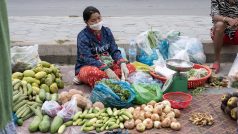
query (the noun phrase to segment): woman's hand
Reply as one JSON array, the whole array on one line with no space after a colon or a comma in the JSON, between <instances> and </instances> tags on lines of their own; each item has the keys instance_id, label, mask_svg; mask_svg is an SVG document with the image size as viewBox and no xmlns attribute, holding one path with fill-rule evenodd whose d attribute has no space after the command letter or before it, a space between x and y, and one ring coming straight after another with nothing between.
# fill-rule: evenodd
<instances>
[{"instance_id":1,"label":"woman's hand","mask_svg":"<svg viewBox=\"0 0 238 134\"><path fill-rule=\"evenodd\" d=\"M227 18L227 23L228 23L230 27L235 27L237 24L237 20L232 18Z\"/></svg>"},{"instance_id":2,"label":"woman's hand","mask_svg":"<svg viewBox=\"0 0 238 134\"><path fill-rule=\"evenodd\" d=\"M122 76L122 80L126 80L129 74L129 71L126 65L126 63L121 63L121 70ZM124 75L124 79L123 77Z\"/></svg>"},{"instance_id":3,"label":"woman's hand","mask_svg":"<svg viewBox=\"0 0 238 134\"><path fill-rule=\"evenodd\" d=\"M109 68L105 70L106 73L109 78L112 79L120 80L113 70L112 70Z\"/></svg>"}]
</instances>

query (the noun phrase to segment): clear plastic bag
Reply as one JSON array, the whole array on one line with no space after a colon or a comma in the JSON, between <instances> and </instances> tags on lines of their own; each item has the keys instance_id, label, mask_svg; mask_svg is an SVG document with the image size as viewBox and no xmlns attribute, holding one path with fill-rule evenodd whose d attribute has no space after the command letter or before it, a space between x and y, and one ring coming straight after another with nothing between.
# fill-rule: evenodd
<instances>
[{"instance_id":1,"label":"clear plastic bag","mask_svg":"<svg viewBox=\"0 0 238 134\"><path fill-rule=\"evenodd\" d=\"M65 120L63 121L68 121L68 120L72 119L73 115L75 115L75 113L76 113L78 109L77 106L77 102L75 97L73 97L69 102L65 103L62 107L63 107L62 110L57 113L57 116L59 116Z\"/></svg>"},{"instance_id":2,"label":"clear plastic bag","mask_svg":"<svg viewBox=\"0 0 238 134\"><path fill-rule=\"evenodd\" d=\"M229 87L238 88L238 53L237 55L230 70L228 75L229 83Z\"/></svg>"},{"instance_id":3,"label":"clear plastic bag","mask_svg":"<svg viewBox=\"0 0 238 134\"><path fill-rule=\"evenodd\" d=\"M205 63L206 59L206 56L205 56L202 43L198 39L194 38L190 38L185 36L180 36L179 40L175 41L175 42L170 44L169 51L169 58L172 58L176 56L176 57L180 57L185 58L182 56L185 56L185 52L181 53L181 51L186 51L187 55L188 53L189 61L196 63L202 64ZM187 59L187 56L186 57Z\"/></svg>"},{"instance_id":4,"label":"clear plastic bag","mask_svg":"<svg viewBox=\"0 0 238 134\"><path fill-rule=\"evenodd\" d=\"M42 109L43 113L44 113L52 117L55 117L57 114L62 108L56 101L45 101L43 105L42 104Z\"/></svg>"},{"instance_id":5,"label":"clear plastic bag","mask_svg":"<svg viewBox=\"0 0 238 134\"><path fill-rule=\"evenodd\" d=\"M161 83L162 86L162 83L158 80L154 80L152 76L149 74L141 71L137 71L132 73L131 73L128 78L127 80L131 83L135 84L136 83Z\"/></svg>"},{"instance_id":6,"label":"clear plastic bag","mask_svg":"<svg viewBox=\"0 0 238 134\"><path fill-rule=\"evenodd\" d=\"M32 67L35 67L40 60L41 62L38 52L38 45L34 45L30 46L15 46L11 48L11 62L13 66L18 63L24 63L28 64Z\"/></svg>"}]
</instances>

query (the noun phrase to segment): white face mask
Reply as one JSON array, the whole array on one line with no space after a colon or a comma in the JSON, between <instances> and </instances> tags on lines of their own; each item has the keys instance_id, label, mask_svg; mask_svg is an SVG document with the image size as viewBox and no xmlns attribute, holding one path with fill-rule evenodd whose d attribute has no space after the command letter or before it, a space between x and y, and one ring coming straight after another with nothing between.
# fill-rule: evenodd
<instances>
[{"instance_id":1,"label":"white face mask","mask_svg":"<svg viewBox=\"0 0 238 134\"><path fill-rule=\"evenodd\" d=\"M91 25L88 26L93 30L101 30L103 23L103 21L101 21L95 24Z\"/></svg>"}]
</instances>

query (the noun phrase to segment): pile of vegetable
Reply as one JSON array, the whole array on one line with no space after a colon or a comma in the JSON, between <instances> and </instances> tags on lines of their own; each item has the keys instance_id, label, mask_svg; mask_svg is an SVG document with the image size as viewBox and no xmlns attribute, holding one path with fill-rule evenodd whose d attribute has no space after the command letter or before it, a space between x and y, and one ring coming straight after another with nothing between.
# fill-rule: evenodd
<instances>
[{"instance_id":1,"label":"pile of vegetable","mask_svg":"<svg viewBox=\"0 0 238 134\"><path fill-rule=\"evenodd\" d=\"M109 87L113 92L119 96L122 101L127 101L131 94L130 93L128 90L124 90L121 88L124 88L119 85L114 83L109 80L105 80L107 79L101 81L101 82Z\"/></svg>"},{"instance_id":2,"label":"pile of vegetable","mask_svg":"<svg viewBox=\"0 0 238 134\"><path fill-rule=\"evenodd\" d=\"M229 82L227 78L226 77L218 76L214 73L212 73L211 77L209 79L209 85L213 87L219 87L217 88L222 87L227 87L228 86L228 82Z\"/></svg>"},{"instance_id":3,"label":"pile of vegetable","mask_svg":"<svg viewBox=\"0 0 238 134\"><path fill-rule=\"evenodd\" d=\"M12 73L13 98L13 110L18 118L18 120L25 120L29 118L34 115L34 113L32 109L41 108L42 105L44 101L48 100L53 100L57 101L58 99L58 89L64 87L64 84L62 80L62 76L59 69L54 65L44 61L40 61L37 66L31 70L25 70L23 73L19 72ZM23 123L19 123L20 126Z\"/></svg>"},{"instance_id":4,"label":"pile of vegetable","mask_svg":"<svg viewBox=\"0 0 238 134\"><path fill-rule=\"evenodd\" d=\"M179 110L171 108L171 105L169 101L165 100L164 101L157 103L154 101L149 102L146 106L146 104L144 104L135 108L132 107L128 109L133 115L133 119L126 121L124 125L125 125L125 128L130 129L136 128L137 131L142 132L149 129L156 128L158 129L163 128L170 128L174 130L179 130L181 129L181 125L177 120L176 118L179 118L181 114Z\"/></svg>"},{"instance_id":5,"label":"pile of vegetable","mask_svg":"<svg viewBox=\"0 0 238 134\"><path fill-rule=\"evenodd\" d=\"M204 113L193 113L189 119L193 124L201 126L212 125L214 124L214 119L210 114Z\"/></svg>"},{"instance_id":6,"label":"pile of vegetable","mask_svg":"<svg viewBox=\"0 0 238 134\"><path fill-rule=\"evenodd\" d=\"M198 69L192 68L194 69L189 70L187 73L188 80L194 80L202 78L206 76L207 76L208 73L206 69L202 68Z\"/></svg>"},{"instance_id":7,"label":"pile of vegetable","mask_svg":"<svg viewBox=\"0 0 238 134\"><path fill-rule=\"evenodd\" d=\"M234 120L238 120L238 113L237 115L238 111L238 92L234 92L231 94L232 93L227 93L222 96L221 101L222 102L221 107L222 111L228 115Z\"/></svg>"},{"instance_id":8,"label":"pile of vegetable","mask_svg":"<svg viewBox=\"0 0 238 134\"><path fill-rule=\"evenodd\" d=\"M234 81L231 83L231 87L236 88L238 88L238 73L237 71L234 77L233 76Z\"/></svg>"},{"instance_id":9,"label":"pile of vegetable","mask_svg":"<svg viewBox=\"0 0 238 134\"><path fill-rule=\"evenodd\" d=\"M59 102L63 104L64 104L70 100L74 97L76 97L78 107L82 109L88 108L92 107L92 103L89 99L84 96L82 91L75 89L70 89L68 92L66 91L61 92L59 95Z\"/></svg>"}]
</instances>

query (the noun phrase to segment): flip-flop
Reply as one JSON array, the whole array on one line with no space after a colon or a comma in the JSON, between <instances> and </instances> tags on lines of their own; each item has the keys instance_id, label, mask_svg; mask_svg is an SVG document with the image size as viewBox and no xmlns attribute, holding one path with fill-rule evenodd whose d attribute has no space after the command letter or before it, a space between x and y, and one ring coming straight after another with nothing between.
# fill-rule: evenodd
<instances>
[{"instance_id":1,"label":"flip-flop","mask_svg":"<svg viewBox=\"0 0 238 134\"><path fill-rule=\"evenodd\" d=\"M216 74L220 71L220 64L216 63L213 63L210 68L214 70Z\"/></svg>"}]
</instances>

